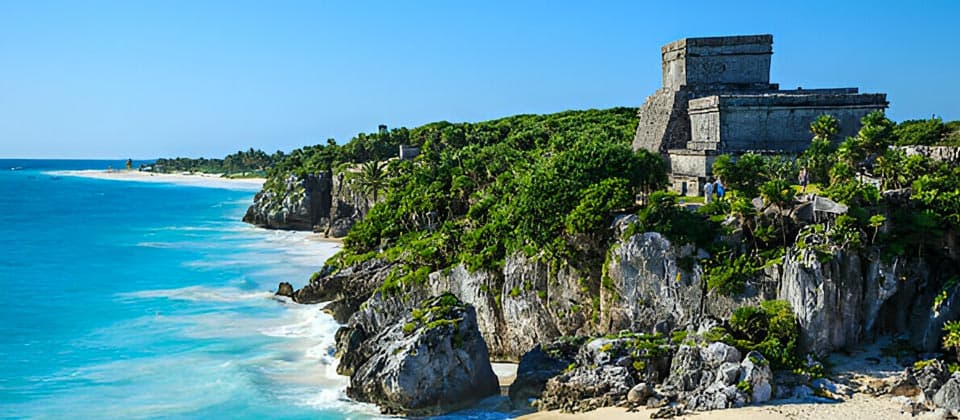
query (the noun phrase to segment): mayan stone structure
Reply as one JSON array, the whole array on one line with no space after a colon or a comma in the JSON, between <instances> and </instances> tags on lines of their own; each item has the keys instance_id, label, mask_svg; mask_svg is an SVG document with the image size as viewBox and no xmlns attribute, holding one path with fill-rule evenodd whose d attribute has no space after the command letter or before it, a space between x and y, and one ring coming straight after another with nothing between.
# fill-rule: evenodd
<instances>
[{"instance_id":1,"label":"mayan stone structure","mask_svg":"<svg viewBox=\"0 0 960 420\"><path fill-rule=\"evenodd\" d=\"M723 37L687 38L662 46L662 87L647 99L639 111L639 123L632 147L660 153L669 163L672 190L696 196L710 176L710 170L716 156L723 153L737 155L750 151L768 154L796 154L802 152L811 142L810 124L818 115L829 114L838 119L841 127L838 138L855 135L859 128L861 118L872 111L887 108L886 94L860 94L857 88L781 90L769 80L773 41L771 34Z\"/></svg>"}]
</instances>

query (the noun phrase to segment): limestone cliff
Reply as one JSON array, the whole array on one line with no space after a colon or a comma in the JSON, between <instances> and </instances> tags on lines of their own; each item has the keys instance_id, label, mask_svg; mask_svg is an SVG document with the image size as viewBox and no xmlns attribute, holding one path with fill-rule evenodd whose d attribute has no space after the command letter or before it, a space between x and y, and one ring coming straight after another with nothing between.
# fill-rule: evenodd
<instances>
[{"instance_id":1,"label":"limestone cliff","mask_svg":"<svg viewBox=\"0 0 960 420\"><path fill-rule=\"evenodd\" d=\"M290 230L302 230L322 232L329 237L343 237L356 222L368 211L372 204L366 196L357 192L346 178L344 173L322 173L305 175L299 177L293 176L283 181L276 181L272 187L265 186L254 198L254 202L248 209L242 221L264 228Z\"/></svg>"},{"instance_id":2,"label":"limestone cliff","mask_svg":"<svg viewBox=\"0 0 960 420\"><path fill-rule=\"evenodd\" d=\"M935 270L925 260L902 258L882 262L870 248L861 252L837 252L826 261L817 260L809 251L790 248L781 264L774 265L748 283L745 293L731 298L707 289L698 260L707 255L691 246L677 247L659 233L647 232L618 240L611 248L603 274L583 272L568 266L554 266L537 258L520 255L509 256L502 269L471 272L461 265L445 271L431 273L423 284L407 284L401 293L379 291L379 286L395 267L384 262L370 262L332 274L318 276L294 297L302 302L333 301L328 308L355 333L368 337L397 320L426 298L448 291L476 308L478 329L486 341L494 360L517 360L536 345L564 335L601 335L625 330L664 333L699 325L705 318L727 319L736 308L774 298L789 301L801 326L801 349L819 354L853 346L881 334L907 334L918 348L935 350L943 321L960 313L960 300L951 288L948 298L935 305L935 298L946 284L949 271Z\"/></svg>"}]
</instances>

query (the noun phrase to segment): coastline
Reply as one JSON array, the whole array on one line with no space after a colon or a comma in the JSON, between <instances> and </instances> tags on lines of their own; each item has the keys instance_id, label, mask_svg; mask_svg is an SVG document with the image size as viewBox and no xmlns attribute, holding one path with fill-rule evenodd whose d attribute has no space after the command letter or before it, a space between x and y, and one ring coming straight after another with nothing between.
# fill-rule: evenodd
<instances>
[{"instance_id":1,"label":"coastline","mask_svg":"<svg viewBox=\"0 0 960 420\"><path fill-rule=\"evenodd\" d=\"M175 174L144 172L132 170L64 170L46 172L53 175L121 181L166 183L189 186L213 188L222 188L240 190L258 191L266 180L265 178L225 178L215 174L193 173L187 173Z\"/></svg>"},{"instance_id":2,"label":"coastline","mask_svg":"<svg viewBox=\"0 0 960 420\"><path fill-rule=\"evenodd\" d=\"M754 420L796 419L808 419L812 420L831 419L875 420L904 418L900 406L888 396L875 397L858 393L843 402L816 402L789 400L778 400L769 404L700 412L685 413L675 418L691 418L707 420L733 420L747 418ZM572 414L555 411L536 412L518 417L523 420L560 420L565 419L596 420L630 420L647 419L658 410L642 408L630 413L624 407L605 407L589 412Z\"/></svg>"}]
</instances>

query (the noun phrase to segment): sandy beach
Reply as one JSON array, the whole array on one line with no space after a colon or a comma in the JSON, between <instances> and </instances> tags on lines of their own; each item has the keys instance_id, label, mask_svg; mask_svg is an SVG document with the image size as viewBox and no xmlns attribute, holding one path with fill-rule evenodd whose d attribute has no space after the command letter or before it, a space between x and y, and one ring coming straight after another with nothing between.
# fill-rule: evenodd
<instances>
[{"instance_id":1,"label":"sandy beach","mask_svg":"<svg viewBox=\"0 0 960 420\"><path fill-rule=\"evenodd\" d=\"M904 418L899 405L889 397L873 397L862 394L857 394L844 402L832 403L820 403L781 401L776 401L771 404L760 406L749 406L741 408L702 412L686 413L676 419L731 420L748 418L752 420L795 419L808 419L812 420L829 419L874 420ZM606 407L591 412L575 414L561 413L556 411L540 412L520 417L520 419L529 420L576 419L589 420L593 419L614 420L634 420L647 419L658 410L644 409L629 413L626 408Z\"/></svg>"},{"instance_id":2,"label":"sandy beach","mask_svg":"<svg viewBox=\"0 0 960 420\"><path fill-rule=\"evenodd\" d=\"M53 175L68 176L124 181L167 183L182 185L202 187L234 189L256 191L260 189L265 181L265 178L239 178L235 179L222 177L216 174L188 173L172 174L122 170L74 170L72 171L54 171L49 173Z\"/></svg>"}]
</instances>

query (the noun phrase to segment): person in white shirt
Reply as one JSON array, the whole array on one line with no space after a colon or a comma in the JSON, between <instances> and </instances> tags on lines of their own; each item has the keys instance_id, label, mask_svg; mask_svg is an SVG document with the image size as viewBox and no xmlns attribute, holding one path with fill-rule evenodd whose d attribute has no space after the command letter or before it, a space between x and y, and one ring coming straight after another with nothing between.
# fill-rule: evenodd
<instances>
[{"instance_id":1,"label":"person in white shirt","mask_svg":"<svg viewBox=\"0 0 960 420\"><path fill-rule=\"evenodd\" d=\"M705 203L709 205L712 201L712 199L714 191L714 186L713 182L708 182L704 184L704 189Z\"/></svg>"}]
</instances>

